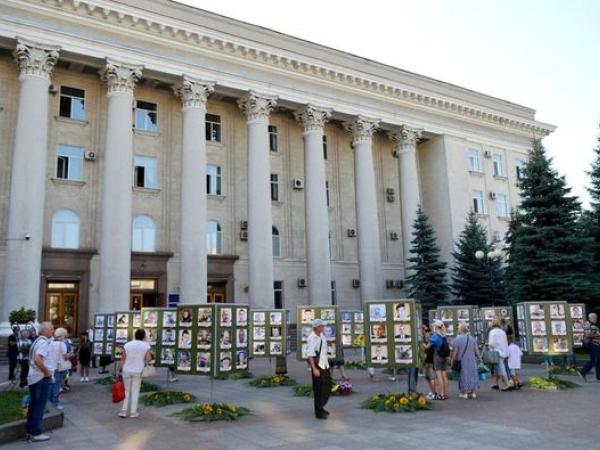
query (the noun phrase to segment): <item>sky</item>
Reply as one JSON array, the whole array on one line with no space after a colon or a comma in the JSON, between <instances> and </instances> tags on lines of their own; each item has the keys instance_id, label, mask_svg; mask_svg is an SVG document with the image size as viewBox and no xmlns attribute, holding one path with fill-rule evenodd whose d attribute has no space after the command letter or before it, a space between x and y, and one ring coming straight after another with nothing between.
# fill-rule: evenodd
<instances>
[{"instance_id":1,"label":"sky","mask_svg":"<svg viewBox=\"0 0 600 450\"><path fill-rule=\"evenodd\" d=\"M294 1L272 0L179 0L187 4L334 48L530 107L536 110L536 119L559 127L544 142L557 170L565 176L569 185L586 206L590 200L585 187L589 181L586 173L594 157L593 150L597 143L600 119L600 1L594 0L411 0L312 0Z\"/></svg>"}]
</instances>

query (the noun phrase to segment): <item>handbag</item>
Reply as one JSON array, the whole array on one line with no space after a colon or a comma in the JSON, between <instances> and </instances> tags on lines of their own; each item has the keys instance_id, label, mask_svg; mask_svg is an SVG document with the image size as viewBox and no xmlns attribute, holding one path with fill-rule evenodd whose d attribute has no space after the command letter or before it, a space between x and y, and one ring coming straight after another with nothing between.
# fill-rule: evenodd
<instances>
[{"instance_id":1,"label":"handbag","mask_svg":"<svg viewBox=\"0 0 600 450\"><path fill-rule=\"evenodd\" d=\"M119 403L124 400L125 396L125 386L121 378L122 377L117 377L113 383L112 388L112 402L115 403Z\"/></svg>"},{"instance_id":2,"label":"handbag","mask_svg":"<svg viewBox=\"0 0 600 450\"><path fill-rule=\"evenodd\" d=\"M142 371L141 376L143 378L147 378L152 377L156 375L156 370L154 366L152 365L146 364L148 365L145 365Z\"/></svg>"},{"instance_id":3,"label":"handbag","mask_svg":"<svg viewBox=\"0 0 600 450\"><path fill-rule=\"evenodd\" d=\"M492 348L488 345L487 344L483 352L482 357L484 364L489 365L495 365L499 364L500 358L499 353Z\"/></svg>"},{"instance_id":4,"label":"handbag","mask_svg":"<svg viewBox=\"0 0 600 450\"><path fill-rule=\"evenodd\" d=\"M453 371L460 372L462 367L462 363L461 361L468 347L469 340L469 336L467 336L467 342L459 360L454 360L451 367Z\"/></svg>"}]
</instances>

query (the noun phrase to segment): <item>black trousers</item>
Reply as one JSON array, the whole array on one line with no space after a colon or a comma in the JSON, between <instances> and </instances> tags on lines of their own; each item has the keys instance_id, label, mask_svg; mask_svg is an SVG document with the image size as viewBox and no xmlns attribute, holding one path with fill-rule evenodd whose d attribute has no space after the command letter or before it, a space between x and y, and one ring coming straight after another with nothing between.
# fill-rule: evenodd
<instances>
[{"instance_id":1,"label":"black trousers","mask_svg":"<svg viewBox=\"0 0 600 450\"><path fill-rule=\"evenodd\" d=\"M323 414L324 408L328 401L331 393L331 377L329 369L322 369L316 366L320 373L319 377L312 376L312 382L314 401L315 414L318 415Z\"/></svg>"},{"instance_id":2,"label":"black trousers","mask_svg":"<svg viewBox=\"0 0 600 450\"><path fill-rule=\"evenodd\" d=\"M9 356L9 380L14 380L15 376L15 372L17 365L18 361L16 356Z\"/></svg>"}]
</instances>

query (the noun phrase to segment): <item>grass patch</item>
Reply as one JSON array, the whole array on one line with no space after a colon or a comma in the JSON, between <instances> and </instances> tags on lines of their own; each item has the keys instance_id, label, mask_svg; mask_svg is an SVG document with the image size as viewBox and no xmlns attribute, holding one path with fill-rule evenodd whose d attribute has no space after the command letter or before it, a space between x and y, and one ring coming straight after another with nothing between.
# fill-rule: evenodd
<instances>
[{"instance_id":1,"label":"grass patch","mask_svg":"<svg viewBox=\"0 0 600 450\"><path fill-rule=\"evenodd\" d=\"M0 424L4 424L23 419L22 404L23 397L27 394L27 391L4 391L0 393Z\"/></svg>"}]
</instances>

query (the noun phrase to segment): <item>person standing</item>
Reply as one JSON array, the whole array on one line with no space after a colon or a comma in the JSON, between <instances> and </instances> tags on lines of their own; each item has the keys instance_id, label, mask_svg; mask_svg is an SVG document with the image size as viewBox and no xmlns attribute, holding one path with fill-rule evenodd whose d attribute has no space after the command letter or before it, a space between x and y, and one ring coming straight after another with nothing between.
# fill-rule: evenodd
<instances>
[{"instance_id":1,"label":"person standing","mask_svg":"<svg viewBox=\"0 0 600 450\"><path fill-rule=\"evenodd\" d=\"M445 334L445 327L443 322L439 319L434 321L434 333L431 335L428 346L425 348L433 347L434 351L433 358L433 367L435 371L437 380L437 386L439 390L439 394L435 399L444 400L448 400L448 385L447 370L448 358L450 355L449 346Z\"/></svg>"},{"instance_id":2,"label":"person standing","mask_svg":"<svg viewBox=\"0 0 600 450\"><path fill-rule=\"evenodd\" d=\"M327 353L327 341L323 334L324 324L321 319L315 319L312 323L313 331L308 337L306 350L307 360L312 377L312 381L315 415L317 419L327 419L330 413L324 408L328 401L331 391L331 379L329 363Z\"/></svg>"},{"instance_id":3,"label":"person standing","mask_svg":"<svg viewBox=\"0 0 600 450\"><path fill-rule=\"evenodd\" d=\"M514 336L510 335L512 336L508 336L508 367L510 371L513 384L513 388L516 390L521 390L522 384L520 378L521 363L521 359L523 354L519 346L515 344L514 340Z\"/></svg>"},{"instance_id":4,"label":"person standing","mask_svg":"<svg viewBox=\"0 0 600 450\"><path fill-rule=\"evenodd\" d=\"M596 379L600 381L600 330L597 319L597 313L590 313L588 316L588 320L584 325L584 332L583 343L589 354L590 358L586 365L581 369L580 374L587 383L587 375L594 367L596 374Z\"/></svg>"},{"instance_id":5,"label":"person standing","mask_svg":"<svg viewBox=\"0 0 600 450\"><path fill-rule=\"evenodd\" d=\"M80 366L81 382L89 382L89 372L90 364L92 353L92 345L88 338L88 334L89 333L85 332L81 334L78 350L79 364Z\"/></svg>"},{"instance_id":6,"label":"person standing","mask_svg":"<svg viewBox=\"0 0 600 450\"><path fill-rule=\"evenodd\" d=\"M17 336L19 331L18 327L13 327L13 333L8 336L8 348L7 355L9 363L9 381L13 381L15 378L15 372L17 365L19 352Z\"/></svg>"},{"instance_id":7,"label":"person standing","mask_svg":"<svg viewBox=\"0 0 600 450\"><path fill-rule=\"evenodd\" d=\"M125 387L125 398L123 404L122 410L118 415L123 418L128 417L133 418L140 417L137 411L139 395L144 367L146 363L149 363L151 359L150 346L145 340L145 332L142 328L135 331L134 340L127 342L124 346L123 353L120 362L120 368L122 372L123 380Z\"/></svg>"},{"instance_id":8,"label":"person standing","mask_svg":"<svg viewBox=\"0 0 600 450\"><path fill-rule=\"evenodd\" d=\"M476 399L480 385L478 370L478 362L481 358L477 346L476 340L469 333L469 326L465 323L459 323L459 334L453 342L453 348L451 357L452 365L457 361L460 361L460 366L458 384L460 392L459 397L465 399L471 398Z\"/></svg>"},{"instance_id":9,"label":"person standing","mask_svg":"<svg viewBox=\"0 0 600 450\"><path fill-rule=\"evenodd\" d=\"M427 395L427 399L432 400L438 399L438 396L436 392L436 375L433 364L434 353L435 349L429 345L431 334L429 327L425 325L423 327L423 341L420 345L424 353L423 360L423 373L428 384L430 391Z\"/></svg>"},{"instance_id":10,"label":"person standing","mask_svg":"<svg viewBox=\"0 0 600 450\"><path fill-rule=\"evenodd\" d=\"M58 411L63 409L62 405L60 405L59 398L60 391L62 384L62 378L61 374L65 364L65 360L67 353L67 349L64 340L67 334L66 328L58 328L54 334L54 339L50 340L49 353L49 358L48 367L55 372L53 372L54 382L50 389L49 400Z\"/></svg>"},{"instance_id":11,"label":"person standing","mask_svg":"<svg viewBox=\"0 0 600 450\"><path fill-rule=\"evenodd\" d=\"M508 379L507 371L508 345L507 337L506 333L502 327L500 320L496 318L492 322L492 327L489 332L488 337L488 344L493 351L497 352L499 356L499 360L495 367L494 375L495 377L495 384L490 387L493 389L499 389L499 379L501 379L505 387L500 390L504 392L511 390Z\"/></svg>"},{"instance_id":12,"label":"person standing","mask_svg":"<svg viewBox=\"0 0 600 450\"><path fill-rule=\"evenodd\" d=\"M43 322L40 326L40 336L35 340L30 349L29 356L30 365L27 379L30 399L27 414L26 432L28 440L35 442L46 441L51 437L42 433L42 424L45 408L53 381L53 370L48 366L50 355L50 342L49 338L53 335L54 328L50 322Z\"/></svg>"}]
</instances>

